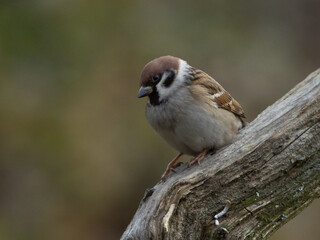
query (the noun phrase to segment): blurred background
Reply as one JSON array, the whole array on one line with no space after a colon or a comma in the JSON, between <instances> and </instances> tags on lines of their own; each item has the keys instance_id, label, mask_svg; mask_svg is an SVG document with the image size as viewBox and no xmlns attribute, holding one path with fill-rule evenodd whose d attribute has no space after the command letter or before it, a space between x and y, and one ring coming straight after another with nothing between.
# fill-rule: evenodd
<instances>
[{"instance_id":1,"label":"blurred background","mask_svg":"<svg viewBox=\"0 0 320 240\"><path fill-rule=\"evenodd\" d=\"M320 4L319 0L255 1L184 1L82 0L1 0L0 6L0 239L8 240L25 239L76 239L111 240L119 238L133 216L145 189L156 184L167 165L176 153L155 134L144 117L145 99L137 99L138 83L141 69L151 59L168 54L180 57L216 78L242 105L250 121L320 66ZM320 239L320 201L318 200L274 235L273 240Z\"/></svg>"}]
</instances>

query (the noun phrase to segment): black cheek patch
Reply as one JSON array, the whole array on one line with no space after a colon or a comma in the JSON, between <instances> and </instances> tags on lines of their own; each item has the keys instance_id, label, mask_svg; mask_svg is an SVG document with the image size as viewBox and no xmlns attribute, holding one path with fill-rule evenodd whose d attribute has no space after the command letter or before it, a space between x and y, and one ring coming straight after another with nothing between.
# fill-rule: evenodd
<instances>
[{"instance_id":1,"label":"black cheek patch","mask_svg":"<svg viewBox=\"0 0 320 240\"><path fill-rule=\"evenodd\" d=\"M161 99L159 99L159 95L157 90L154 86L153 92L149 95L150 103L151 105L156 106L160 104L162 102L158 101Z\"/></svg>"},{"instance_id":2,"label":"black cheek patch","mask_svg":"<svg viewBox=\"0 0 320 240\"><path fill-rule=\"evenodd\" d=\"M167 77L163 83L163 86L167 88L173 83L175 76L175 74L173 70L169 70L168 73L169 73Z\"/></svg>"}]
</instances>

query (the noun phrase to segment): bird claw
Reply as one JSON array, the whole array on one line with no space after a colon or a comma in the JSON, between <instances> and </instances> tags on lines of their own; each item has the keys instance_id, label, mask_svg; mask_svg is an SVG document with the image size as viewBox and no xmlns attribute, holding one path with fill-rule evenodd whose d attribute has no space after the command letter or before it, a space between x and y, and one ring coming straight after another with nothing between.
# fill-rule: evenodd
<instances>
[{"instance_id":1,"label":"bird claw","mask_svg":"<svg viewBox=\"0 0 320 240\"><path fill-rule=\"evenodd\" d=\"M199 166L200 164L200 163L202 159L201 159L197 157L192 159L191 160L188 165L188 167L190 167L196 163L198 163Z\"/></svg>"},{"instance_id":2,"label":"bird claw","mask_svg":"<svg viewBox=\"0 0 320 240\"><path fill-rule=\"evenodd\" d=\"M177 155L168 165L166 170L163 174L161 178L161 180L165 180L168 174L172 171L176 172L174 170L174 169L182 165L184 163L180 162L176 163L176 162L183 154L181 153Z\"/></svg>"},{"instance_id":3,"label":"bird claw","mask_svg":"<svg viewBox=\"0 0 320 240\"><path fill-rule=\"evenodd\" d=\"M201 161L202 160L209 150L208 149L204 149L204 150L200 152L197 156L190 160L188 167L190 167L196 163L198 163L199 166Z\"/></svg>"},{"instance_id":4,"label":"bird claw","mask_svg":"<svg viewBox=\"0 0 320 240\"><path fill-rule=\"evenodd\" d=\"M180 162L178 163L177 163L172 166L167 168L163 175L162 174L161 180L164 180L171 171L175 173L177 172L175 169L184 164L182 163L184 162Z\"/></svg>"}]
</instances>

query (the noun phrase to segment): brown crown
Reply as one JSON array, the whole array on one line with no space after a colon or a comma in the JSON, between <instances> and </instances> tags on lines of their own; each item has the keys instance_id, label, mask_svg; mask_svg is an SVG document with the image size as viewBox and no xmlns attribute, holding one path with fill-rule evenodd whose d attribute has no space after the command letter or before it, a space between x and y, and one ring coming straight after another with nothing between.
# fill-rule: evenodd
<instances>
[{"instance_id":1,"label":"brown crown","mask_svg":"<svg viewBox=\"0 0 320 240\"><path fill-rule=\"evenodd\" d=\"M177 71L178 71L179 65L179 58L171 56L163 56L153 60L146 64L141 73L140 80L140 86L142 86L146 85L149 80L151 79L153 75L157 74L161 74L165 71L169 69L173 69Z\"/></svg>"}]
</instances>

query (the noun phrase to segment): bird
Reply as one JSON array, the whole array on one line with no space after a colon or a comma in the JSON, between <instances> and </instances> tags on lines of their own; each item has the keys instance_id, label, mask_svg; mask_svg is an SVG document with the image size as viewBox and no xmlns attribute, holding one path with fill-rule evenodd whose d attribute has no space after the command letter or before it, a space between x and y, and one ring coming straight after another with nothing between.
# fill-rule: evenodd
<instances>
[{"instance_id":1,"label":"bird","mask_svg":"<svg viewBox=\"0 0 320 240\"><path fill-rule=\"evenodd\" d=\"M240 104L213 78L203 71L188 64L185 60L172 56L163 56L152 60L145 65L141 72L139 84L138 98L148 97L145 110L146 119L158 135L162 137L168 145L176 149L179 153L168 165L166 170L160 179L166 179L167 175L183 163L175 163L183 154L193 156L189 163L189 167L200 162L209 151L215 151L229 144L240 129L246 125L244 112Z\"/></svg>"}]
</instances>

